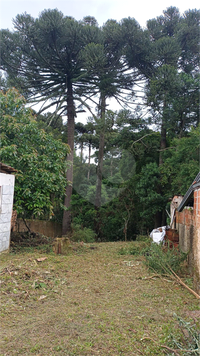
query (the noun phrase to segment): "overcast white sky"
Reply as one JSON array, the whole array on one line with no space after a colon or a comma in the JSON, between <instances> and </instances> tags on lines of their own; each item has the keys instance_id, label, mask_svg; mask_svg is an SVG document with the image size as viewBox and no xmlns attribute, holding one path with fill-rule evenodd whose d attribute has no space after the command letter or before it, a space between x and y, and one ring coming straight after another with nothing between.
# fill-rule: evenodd
<instances>
[{"instance_id":1,"label":"overcast white sky","mask_svg":"<svg viewBox=\"0 0 200 356\"><path fill-rule=\"evenodd\" d=\"M26 12L35 18L45 9L52 9L56 8L66 16L71 16L80 21L84 16L94 16L101 27L108 19L113 19L120 21L121 19L129 16L135 18L142 27L145 27L147 20L160 16L165 9L171 6L176 6L182 15L186 10L191 9L199 8L199 0L142 0L94 0L0 0L0 29L4 29L8 28L11 30L13 29L12 20L18 14ZM115 104L111 104L111 110L120 110L119 105L115 101ZM85 120L86 114L78 114L77 121Z\"/></svg>"},{"instance_id":2,"label":"overcast white sky","mask_svg":"<svg viewBox=\"0 0 200 356\"><path fill-rule=\"evenodd\" d=\"M45 9L52 9L56 8L62 12L67 16L73 16L76 20L80 20L84 17L89 15L95 17L101 27L108 19L114 19L119 21L125 17L132 17L136 19L142 27L146 27L146 21L155 17L160 16L165 9L170 6L175 6L180 9L181 14L185 11L189 9L199 8L199 0L142 0L144 1L139 0L135 1L131 0L0 0L0 28L3 29L7 28L12 29L12 19L16 17L16 15L26 12L34 17L38 17L39 13Z\"/></svg>"}]
</instances>

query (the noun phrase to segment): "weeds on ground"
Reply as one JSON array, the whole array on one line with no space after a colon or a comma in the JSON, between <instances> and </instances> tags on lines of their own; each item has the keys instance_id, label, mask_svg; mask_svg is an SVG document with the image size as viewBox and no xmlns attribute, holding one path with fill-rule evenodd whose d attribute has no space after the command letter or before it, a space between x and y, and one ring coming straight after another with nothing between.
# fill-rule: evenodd
<instances>
[{"instance_id":1,"label":"weeds on ground","mask_svg":"<svg viewBox=\"0 0 200 356\"><path fill-rule=\"evenodd\" d=\"M170 333L165 340L166 344L160 344L158 341L147 336L147 337L142 338L142 342L147 340L152 342L156 345L160 347L160 349L164 349L168 356L196 356L200 355L200 335L198 326L196 324L186 321L174 314L175 318L179 323L179 329L176 330L176 333Z\"/></svg>"},{"instance_id":2,"label":"weeds on ground","mask_svg":"<svg viewBox=\"0 0 200 356\"><path fill-rule=\"evenodd\" d=\"M55 252L53 247L56 239L42 235L42 234L31 232L26 232L18 233L14 232L11 237L10 254L34 253L37 252L43 254L54 254ZM95 233L91 230L86 228L82 229L78 226L75 226L69 240L69 244L67 254L74 253L80 253L85 252L92 247L88 245L82 243L91 243L95 241Z\"/></svg>"},{"instance_id":3,"label":"weeds on ground","mask_svg":"<svg viewBox=\"0 0 200 356\"><path fill-rule=\"evenodd\" d=\"M197 325L195 324L182 319L175 314L175 318L178 320L181 333L182 334L179 340L178 340L173 336L175 335L170 335L170 339L171 339L170 344L175 350L176 348L176 353L168 353L168 355L174 355L176 354L186 356L184 355L193 356L191 355L196 356L200 355L200 331ZM180 349L180 354L179 352Z\"/></svg>"},{"instance_id":4,"label":"weeds on ground","mask_svg":"<svg viewBox=\"0 0 200 356\"><path fill-rule=\"evenodd\" d=\"M14 232L16 233L12 233L11 237L10 252L11 254L26 253L24 252L31 253L37 251L43 253L52 253L52 246L53 238L45 236L41 234L37 233L31 233L27 232L19 233Z\"/></svg>"},{"instance_id":5,"label":"weeds on ground","mask_svg":"<svg viewBox=\"0 0 200 356\"><path fill-rule=\"evenodd\" d=\"M138 243L137 241L132 245L127 248L123 248L118 251L119 254L124 255L126 254L138 256L144 256L143 261L147 268L155 273L162 278L162 275L168 276L177 283L180 284L190 291L195 297L199 299L199 295L186 284L176 273L183 272L183 264L187 257L187 254L182 252L175 248L170 248L169 246L165 246L159 245L155 243L151 243L147 240L146 242L142 241ZM191 278L190 283L191 285Z\"/></svg>"},{"instance_id":6,"label":"weeds on ground","mask_svg":"<svg viewBox=\"0 0 200 356\"><path fill-rule=\"evenodd\" d=\"M118 252L121 255L130 255L139 256L144 255L144 254L149 248L152 240L149 237L145 236L138 236L136 239L136 241L134 241L129 245L125 247L120 248Z\"/></svg>"},{"instance_id":7,"label":"weeds on ground","mask_svg":"<svg viewBox=\"0 0 200 356\"><path fill-rule=\"evenodd\" d=\"M172 273L169 271L173 270L175 272L180 271L181 266L186 259L187 258L187 254L182 252L179 250L175 248L170 249L169 247L164 247L161 245L157 245L159 244L152 243L149 248L144 251L143 250L145 257L145 264L149 269L161 274Z\"/></svg>"},{"instance_id":8,"label":"weeds on ground","mask_svg":"<svg viewBox=\"0 0 200 356\"><path fill-rule=\"evenodd\" d=\"M142 241L148 243L151 241L152 241L150 237L147 235L137 235L136 237L136 241L140 241L141 242Z\"/></svg>"},{"instance_id":9,"label":"weeds on ground","mask_svg":"<svg viewBox=\"0 0 200 356\"><path fill-rule=\"evenodd\" d=\"M178 249L174 248L169 248L169 246L164 246L160 244L152 243L152 239L147 236L138 236L134 242L127 246L122 248L117 252L121 255L126 255L145 256L144 262L147 267L151 270L157 273L162 274L171 273L170 270L171 269L175 272L179 271L183 263L187 258L187 254L182 252Z\"/></svg>"}]
</instances>

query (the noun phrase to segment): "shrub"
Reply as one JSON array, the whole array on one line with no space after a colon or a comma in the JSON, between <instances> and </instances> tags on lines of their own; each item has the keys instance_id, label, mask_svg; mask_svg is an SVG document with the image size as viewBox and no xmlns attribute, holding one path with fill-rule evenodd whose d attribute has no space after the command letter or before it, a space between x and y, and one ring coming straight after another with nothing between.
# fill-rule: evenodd
<instances>
[{"instance_id":1,"label":"shrub","mask_svg":"<svg viewBox=\"0 0 200 356\"><path fill-rule=\"evenodd\" d=\"M152 241L150 237L147 235L137 235L136 237L136 241L143 241L147 242Z\"/></svg>"},{"instance_id":2,"label":"shrub","mask_svg":"<svg viewBox=\"0 0 200 356\"><path fill-rule=\"evenodd\" d=\"M82 225L73 225L72 228L72 233L70 237L71 240L75 242L79 242L82 241L86 243L90 243L95 242L95 239L96 235L94 231L92 229L84 227L83 229L81 226Z\"/></svg>"},{"instance_id":3,"label":"shrub","mask_svg":"<svg viewBox=\"0 0 200 356\"><path fill-rule=\"evenodd\" d=\"M25 99L14 89L11 89L5 94L0 90L0 126L1 138L0 153L1 161L13 167L17 170L16 174L14 202L15 209L20 216L24 218L37 218L46 220L54 218L57 221L60 217L60 211L63 211L63 204L66 187L66 156L69 151L69 146L60 141L55 139L51 134L47 134L44 130L40 129L34 117L31 109L26 107Z\"/></svg>"},{"instance_id":4,"label":"shrub","mask_svg":"<svg viewBox=\"0 0 200 356\"><path fill-rule=\"evenodd\" d=\"M168 248L163 250L163 246L158 244L152 243L150 247L146 249L145 256L146 257L145 262L148 268L159 273L171 273L170 269L171 269L175 272L179 270L180 270L181 264L186 260L187 256L187 254L180 251L180 250L174 248L172 249Z\"/></svg>"}]
</instances>

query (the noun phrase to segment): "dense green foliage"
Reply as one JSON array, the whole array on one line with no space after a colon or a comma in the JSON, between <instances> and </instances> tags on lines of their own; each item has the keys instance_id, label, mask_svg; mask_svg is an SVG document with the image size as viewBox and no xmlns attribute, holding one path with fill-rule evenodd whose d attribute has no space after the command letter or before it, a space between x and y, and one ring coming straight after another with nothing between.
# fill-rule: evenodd
<instances>
[{"instance_id":1,"label":"dense green foliage","mask_svg":"<svg viewBox=\"0 0 200 356\"><path fill-rule=\"evenodd\" d=\"M16 203L18 200L18 210L27 214L51 216L53 207L62 201L64 185L65 159L67 148L57 138L69 143L71 150L69 157L71 164L67 172L68 183L65 198L65 206L71 208L64 211L63 226L66 233L71 221L76 225L94 230L97 238L102 240L133 239L139 234L144 234L156 226L166 224L166 210L174 194L184 194L199 170L200 131L199 124L199 40L198 31L200 16L200 10L190 10L181 15L176 7L170 7L160 16L147 22L147 28L143 30L134 18L128 18L121 21L109 20L100 28L94 18L89 16L80 21L64 15L57 10L44 10L38 18L34 20L29 14L18 15L15 21L15 31L1 30L2 42L1 67L7 74L7 80L2 80L2 86L6 89L13 84L23 92L29 101L40 101L46 104L40 110L49 109L54 104L54 113L37 114L37 126L30 111L22 106L20 122L16 121L17 102L9 103L10 107L9 120L5 121L2 138L2 159L18 169L23 167L22 161L26 159L28 167L37 166L40 173L28 184L34 187L45 187L40 192L42 201L46 200L46 205L19 202L21 196L28 201L28 195L35 196L29 188L16 191ZM16 148L19 143L18 131L27 129L27 136L23 133L24 144L23 159L18 167L19 156ZM91 116L86 124L73 122L77 113L85 108L89 109ZM126 108L114 113L108 107L108 98L114 98ZM68 115L68 125L64 125L61 115ZM25 182L25 175L18 174L18 181ZM47 173L45 185L44 170L51 171L52 179ZM74 138L76 148L80 149L80 158L74 150ZM9 128L13 130L9 137ZM27 117L31 120L28 125Z\"/></svg>"},{"instance_id":2,"label":"dense green foliage","mask_svg":"<svg viewBox=\"0 0 200 356\"><path fill-rule=\"evenodd\" d=\"M72 225L72 232L70 236L70 239L75 242L77 242L90 243L95 242L95 234L93 230L89 228L84 227L83 229L80 225Z\"/></svg>"},{"instance_id":3,"label":"dense green foliage","mask_svg":"<svg viewBox=\"0 0 200 356\"><path fill-rule=\"evenodd\" d=\"M14 88L5 94L0 91L0 126L1 138L0 157L3 162L13 167L17 170L16 177L14 207L22 217L51 218L56 214L58 219L59 211L63 206L63 199L65 188L66 155L69 150L68 146L60 141L54 139L52 135L39 128L31 109L25 107L25 100Z\"/></svg>"}]
</instances>

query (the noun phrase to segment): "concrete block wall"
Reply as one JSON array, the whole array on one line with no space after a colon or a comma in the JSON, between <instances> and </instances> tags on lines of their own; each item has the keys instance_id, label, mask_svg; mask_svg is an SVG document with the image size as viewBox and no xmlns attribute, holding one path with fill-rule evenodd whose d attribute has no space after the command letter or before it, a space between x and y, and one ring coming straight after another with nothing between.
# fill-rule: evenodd
<instances>
[{"instance_id":1,"label":"concrete block wall","mask_svg":"<svg viewBox=\"0 0 200 356\"><path fill-rule=\"evenodd\" d=\"M32 232L39 233L44 235L48 237L52 237L53 238L62 236L62 225L54 221L33 220L27 219L26 220L26 226L22 219L17 219L16 225L15 226L13 230L13 232L28 232L29 230Z\"/></svg>"},{"instance_id":2,"label":"concrete block wall","mask_svg":"<svg viewBox=\"0 0 200 356\"><path fill-rule=\"evenodd\" d=\"M10 239L11 221L13 205L14 189L15 176L10 174L0 173L0 253L9 249L10 243Z\"/></svg>"}]
</instances>

